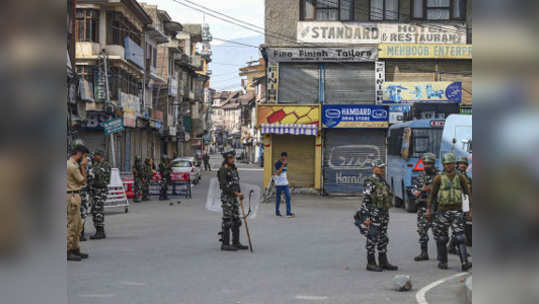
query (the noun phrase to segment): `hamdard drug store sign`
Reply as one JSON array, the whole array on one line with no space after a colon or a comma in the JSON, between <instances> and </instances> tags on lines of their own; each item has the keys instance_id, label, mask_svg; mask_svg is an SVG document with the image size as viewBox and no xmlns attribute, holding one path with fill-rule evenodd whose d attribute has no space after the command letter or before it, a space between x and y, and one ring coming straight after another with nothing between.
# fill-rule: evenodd
<instances>
[{"instance_id":1,"label":"hamdard drug store sign","mask_svg":"<svg viewBox=\"0 0 539 304\"><path fill-rule=\"evenodd\" d=\"M297 39L299 43L338 43L361 44L396 43L402 43L423 44L427 43L446 44L466 44L466 27L462 25L424 24L383 23L331 22L298 22L297 31Z\"/></svg>"}]
</instances>

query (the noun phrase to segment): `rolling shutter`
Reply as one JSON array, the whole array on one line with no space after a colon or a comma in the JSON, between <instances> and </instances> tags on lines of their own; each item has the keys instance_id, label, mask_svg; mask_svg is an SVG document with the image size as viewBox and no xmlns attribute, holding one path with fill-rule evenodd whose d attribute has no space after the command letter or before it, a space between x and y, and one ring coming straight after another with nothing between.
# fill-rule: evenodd
<instances>
[{"instance_id":1,"label":"rolling shutter","mask_svg":"<svg viewBox=\"0 0 539 304\"><path fill-rule=\"evenodd\" d=\"M375 104L375 78L374 63L342 64L330 63L324 64L325 104Z\"/></svg>"},{"instance_id":2,"label":"rolling shutter","mask_svg":"<svg viewBox=\"0 0 539 304\"><path fill-rule=\"evenodd\" d=\"M364 179L372 175L372 162L376 160L386 160L386 154L385 141L386 131L383 129L327 129L324 135L324 151L323 170L324 192L331 194L353 194L357 195L362 194Z\"/></svg>"},{"instance_id":3,"label":"rolling shutter","mask_svg":"<svg viewBox=\"0 0 539 304\"><path fill-rule=\"evenodd\" d=\"M295 187L314 187L314 169L315 147L315 136L276 135L272 135L272 171L274 171L273 165L280 159L280 155L283 151L288 153L288 169L287 174L290 186Z\"/></svg>"},{"instance_id":4,"label":"rolling shutter","mask_svg":"<svg viewBox=\"0 0 539 304\"><path fill-rule=\"evenodd\" d=\"M279 103L284 104L319 104L319 79L320 69L318 64L304 64L282 63L279 66L279 80L278 95Z\"/></svg>"}]
</instances>

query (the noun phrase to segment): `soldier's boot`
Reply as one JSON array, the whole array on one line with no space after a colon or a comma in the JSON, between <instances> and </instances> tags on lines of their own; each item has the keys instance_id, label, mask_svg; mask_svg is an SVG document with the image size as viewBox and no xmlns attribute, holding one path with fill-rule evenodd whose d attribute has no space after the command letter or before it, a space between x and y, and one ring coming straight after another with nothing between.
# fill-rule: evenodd
<instances>
[{"instance_id":1,"label":"soldier's boot","mask_svg":"<svg viewBox=\"0 0 539 304\"><path fill-rule=\"evenodd\" d=\"M448 258L447 247L446 242L437 242L438 260L439 260L438 267L439 269L443 269L444 270L448 269Z\"/></svg>"},{"instance_id":2,"label":"soldier's boot","mask_svg":"<svg viewBox=\"0 0 539 304\"><path fill-rule=\"evenodd\" d=\"M373 254L367 254L367 262L366 270L376 272L381 272L383 271L376 263L375 255Z\"/></svg>"},{"instance_id":3,"label":"soldier's boot","mask_svg":"<svg viewBox=\"0 0 539 304\"><path fill-rule=\"evenodd\" d=\"M428 245L426 244L421 244L421 253L413 259L415 260L413 261L424 261L429 260L428 249Z\"/></svg>"},{"instance_id":4,"label":"soldier's boot","mask_svg":"<svg viewBox=\"0 0 539 304\"><path fill-rule=\"evenodd\" d=\"M471 267L472 269L472 264L468 260L467 250L465 242L466 242L466 239L464 234L459 234L455 236L455 241L456 243L461 263L461 267L462 271L468 271Z\"/></svg>"},{"instance_id":5,"label":"soldier's boot","mask_svg":"<svg viewBox=\"0 0 539 304\"><path fill-rule=\"evenodd\" d=\"M81 259L86 259L90 256L86 253L82 253L80 250L80 248L76 250L73 250L73 252L81 257Z\"/></svg>"},{"instance_id":6,"label":"soldier's boot","mask_svg":"<svg viewBox=\"0 0 539 304\"><path fill-rule=\"evenodd\" d=\"M384 269L382 270L397 271L398 269L398 267L389 263L387 256L387 253L383 252L385 253L379 253L379 262L380 268Z\"/></svg>"},{"instance_id":7,"label":"soldier's boot","mask_svg":"<svg viewBox=\"0 0 539 304\"><path fill-rule=\"evenodd\" d=\"M74 251L75 250L68 250L67 253L67 261L80 261L82 260L81 256L77 255Z\"/></svg>"},{"instance_id":8,"label":"soldier's boot","mask_svg":"<svg viewBox=\"0 0 539 304\"><path fill-rule=\"evenodd\" d=\"M448 253L451 254L456 255L458 254L457 249L456 242L454 238L451 238L451 239L448 246Z\"/></svg>"},{"instance_id":9,"label":"soldier's boot","mask_svg":"<svg viewBox=\"0 0 539 304\"><path fill-rule=\"evenodd\" d=\"M232 239L233 239L232 243L235 248L239 250L245 250L249 249L249 247L241 244L240 241L240 227L239 225L235 225L232 229Z\"/></svg>"},{"instance_id":10,"label":"soldier's boot","mask_svg":"<svg viewBox=\"0 0 539 304\"><path fill-rule=\"evenodd\" d=\"M106 237L104 229L104 227L100 227L96 228L96 233L94 235L90 236L90 239L95 240L101 239L105 239Z\"/></svg>"},{"instance_id":11,"label":"soldier's boot","mask_svg":"<svg viewBox=\"0 0 539 304\"><path fill-rule=\"evenodd\" d=\"M221 250L224 251L237 251L237 249L233 246L230 245L230 228L223 228L222 235L221 233L222 241Z\"/></svg>"},{"instance_id":12,"label":"soldier's boot","mask_svg":"<svg viewBox=\"0 0 539 304\"><path fill-rule=\"evenodd\" d=\"M84 226L83 227L83 228L81 232L80 238L80 242L84 242L87 241L87 238L86 238Z\"/></svg>"}]
</instances>

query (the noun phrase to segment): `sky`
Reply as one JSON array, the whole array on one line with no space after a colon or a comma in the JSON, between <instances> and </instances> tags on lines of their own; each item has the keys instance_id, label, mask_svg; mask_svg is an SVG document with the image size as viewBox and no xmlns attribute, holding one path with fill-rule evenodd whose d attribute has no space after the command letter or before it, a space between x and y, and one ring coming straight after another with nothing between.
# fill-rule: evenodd
<instances>
[{"instance_id":1,"label":"sky","mask_svg":"<svg viewBox=\"0 0 539 304\"><path fill-rule=\"evenodd\" d=\"M180 4L177 2L182 2L188 5L193 6L192 4L184 0L144 0L137 1L157 5L159 9L166 10L173 20L182 23L203 23L204 21L209 24L211 33L214 39L212 42L213 60L209 67L212 71L213 75L210 80L210 86L215 89L222 90L233 90L241 88L241 82L238 72L239 67L245 65L247 61L258 59L259 53L257 49L240 46L224 42L214 38L239 41L249 44L260 45L264 39L262 34L226 22ZM264 27L264 0L188 0L190 1L213 10L246 22L262 27Z\"/></svg>"}]
</instances>

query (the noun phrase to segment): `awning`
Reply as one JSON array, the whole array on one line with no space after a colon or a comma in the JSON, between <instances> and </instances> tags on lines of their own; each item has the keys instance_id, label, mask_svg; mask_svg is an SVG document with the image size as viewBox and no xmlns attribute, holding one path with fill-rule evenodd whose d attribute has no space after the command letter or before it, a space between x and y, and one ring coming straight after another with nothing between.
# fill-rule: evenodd
<instances>
[{"instance_id":1,"label":"awning","mask_svg":"<svg viewBox=\"0 0 539 304\"><path fill-rule=\"evenodd\" d=\"M261 130L263 134L284 134L301 135L318 136L318 124L261 124Z\"/></svg>"}]
</instances>

